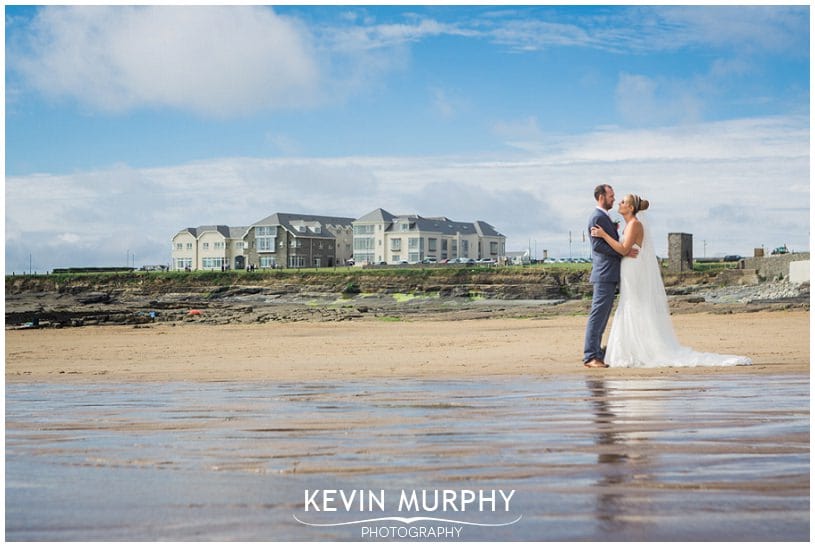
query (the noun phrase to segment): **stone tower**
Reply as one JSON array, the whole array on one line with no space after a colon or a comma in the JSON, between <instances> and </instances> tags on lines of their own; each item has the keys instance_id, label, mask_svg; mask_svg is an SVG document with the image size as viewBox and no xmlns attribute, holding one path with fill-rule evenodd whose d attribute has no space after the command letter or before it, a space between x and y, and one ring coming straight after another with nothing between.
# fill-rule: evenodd
<instances>
[{"instance_id":1,"label":"stone tower","mask_svg":"<svg viewBox=\"0 0 815 547\"><path fill-rule=\"evenodd\" d=\"M668 262L668 271L672 273L679 273L693 270L693 247L692 234L680 233L668 233L668 240L669 257Z\"/></svg>"}]
</instances>

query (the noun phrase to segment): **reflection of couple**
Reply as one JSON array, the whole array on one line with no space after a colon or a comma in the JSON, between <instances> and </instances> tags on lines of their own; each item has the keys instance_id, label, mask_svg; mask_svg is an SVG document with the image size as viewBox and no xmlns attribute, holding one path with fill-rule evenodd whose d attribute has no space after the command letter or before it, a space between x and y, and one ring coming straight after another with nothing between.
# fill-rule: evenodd
<instances>
[{"instance_id":1,"label":"reflection of couple","mask_svg":"<svg viewBox=\"0 0 815 547\"><path fill-rule=\"evenodd\" d=\"M615 200L614 192L610 185L600 185L595 190L596 208L589 220L589 229L591 233L593 267L590 280L594 287L592 305L586 329L583 363L588 368L721 365L751 365L749 358L739 356L697 352L679 344L672 327L665 290L649 230L642 214L649 206L649 202L634 195L628 195L620 202L619 211L626 223L622 239L608 214ZM607 350L601 347L601 342L613 305L614 295L619 282L620 296L608 341Z\"/></svg>"}]
</instances>

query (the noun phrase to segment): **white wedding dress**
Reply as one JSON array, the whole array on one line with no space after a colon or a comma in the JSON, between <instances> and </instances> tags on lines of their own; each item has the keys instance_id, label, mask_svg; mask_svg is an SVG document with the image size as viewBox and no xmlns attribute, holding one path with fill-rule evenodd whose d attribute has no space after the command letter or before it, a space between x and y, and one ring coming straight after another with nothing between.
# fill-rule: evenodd
<instances>
[{"instance_id":1,"label":"white wedding dress","mask_svg":"<svg viewBox=\"0 0 815 547\"><path fill-rule=\"evenodd\" d=\"M649 231L643 219L644 213L637 215L643 226L644 236L639 255L635 258L623 258L621 264L620 296L608 341L605 362L611 367L646 367L674 366L679 367L749 365L753 363L748 357L699 352L681 345L677 339L671 322L667 299L658 263Z\"/></svg>"}]
</instances>

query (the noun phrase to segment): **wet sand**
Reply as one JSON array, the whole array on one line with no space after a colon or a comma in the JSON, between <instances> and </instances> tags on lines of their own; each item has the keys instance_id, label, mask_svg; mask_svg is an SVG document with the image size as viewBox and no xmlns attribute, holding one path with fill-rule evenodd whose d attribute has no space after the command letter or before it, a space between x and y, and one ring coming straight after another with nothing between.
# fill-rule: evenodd
<instances>
[{"instance_id":1,"label":"wet sand","mask_svg":"<svg viewBox=\"0 0 815 547\"><path fill-rule=\"evenodd\" d=\"M807 540L809 527L809 388L807 375L731 374L615 379L575 375L554 379L524 377L483 380L393 380L292 382L37 383L6 386L6 538L10 540L367 540L359 520L377 518L380 532L406 535L444 519L472 523L459 526L458 540L595 541ZM467 510L404 511L396 504L402 490L514 491L511 505ZM384 508L352 507L331 512L306 510L306 490L385 491Z\"/></svg>"},{"instance_id":2,"label":"wet sand","mask_svg":"<svg viewBox=\"0 0 815 547\"><path fill-rule=\"evenodd\" d=\"M809 537L809 314L805 312L762 312L728 315L696 314L673 317L679 340L699 350L750 355L755 366L585 370L580 361L585 316L524 319L374 321L223 326L195 325L6 331L6 539L19 540L402 540L434 538L366 537L358 520L381 518L379 529L398 534L447 520L465 521L457 540L594 541L806 541ZM306 512L304 492L317 489L384 490L392 501L402 489L515 490L510 511L398 512L391 502L384 511Z\"/></svg>"},{"instance_id":3,"label":"wet sand","mask_svg":"<svg viewBox=\"0 0 815 547\"><path fill-rule=\"evenodd\" d=\"M586 374L581 363L585 316L560 316L551 318L448 321L419 320L393 322L374 320L334 323L274 323L259 325L154 325L149 328L117 327L6 331L6 381L224 381L402 378L476 378L491 376ZM752 358L755 366L739 368L741 374L809 372L809 312L781 311L721 315L715 314L676 315L673 320L680 342L700 351L745 355ZM604 376L625 378L672 374L720 374L729 367L704 367L700 368L608 369L601 372Z\"/></svg>"}]
</instances>

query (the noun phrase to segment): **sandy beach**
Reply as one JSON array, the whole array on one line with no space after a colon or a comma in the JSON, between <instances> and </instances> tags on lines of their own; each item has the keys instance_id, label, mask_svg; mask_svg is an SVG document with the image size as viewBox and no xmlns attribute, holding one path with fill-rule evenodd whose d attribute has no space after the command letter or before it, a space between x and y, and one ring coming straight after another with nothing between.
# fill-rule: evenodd
<instances>
[{"instance_id":1,"label":"sandy beach","mask_svg":"<svg viewBox=\"0 0 815 547\"><path fill-rule=\"evenodd\" d=\"M499 376L586 374L580 364L585 316L558 316L549 318L447 321L427 320L394 321L370 320L335 323L301 323L250 325L153 325L146 329L120 326L67 329L6 331L6 381L165 381L284 380L396 378L465 378ZM755 366L738 368L741 374L804 372L809 370L809 313L800 310L735 314L693 314L673 316L679 341L698 350L751 356ZM698 368L610 369L599 372L608 377L644 377L665 374L713 374L733 371L727 367Z\"/></svg>"},{"instance_id":2,"label":"sandy beach","mask_svg":"<svg viewBox=\"0 0 815 547\"><path fill-rule=\"evenodd\" d=\"M313 322L237 325L165 324L6 331L6 537L12 540L373 540L356 521L371 517L386 518L378 533L412 533L437 517L477 523L455 529L458 539L550 541L805 540L809 529L809 313L800 310L733 314L681 314L673 318L680 341L699 350L750 355L754 366L586 370L580 361L585 315L501 319ZM427 519L412 527L391 519L407 515L391 506L381 512L306 513L303 492L324 489L385 489L390 500L403 488L503 489L516 491L511 512L418 513ZM478 523L505 523L498 527L482 527Z\"/></svg>"}]
</instances>

